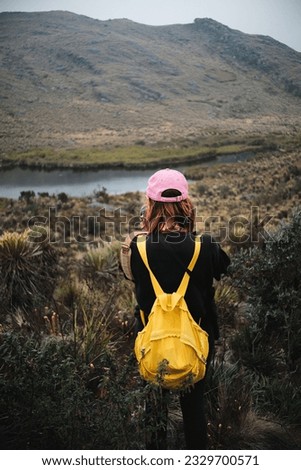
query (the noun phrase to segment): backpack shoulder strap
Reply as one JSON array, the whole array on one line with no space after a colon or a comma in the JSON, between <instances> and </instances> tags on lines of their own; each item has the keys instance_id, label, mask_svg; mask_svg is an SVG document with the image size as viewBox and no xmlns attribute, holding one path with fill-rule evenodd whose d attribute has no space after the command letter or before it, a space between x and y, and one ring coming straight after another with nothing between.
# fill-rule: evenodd
<instances>
[{"instance_id":1,"label":"backpack shoulder strap","mask_svg":"<svg viewBox=\"0 0 301 470\"><path fill-rule=\"evenodd\" d=\"M140 255L145 265L149 272L152 284L156 297L164 293L164 292L161 287L153 273L149 265L147 256L146 247L146 238L145 236L143 237L139 237L137 240L137 247Z\"/></svg>"},{"instance_id":2,"label":"backpack shoulder strap","mask_svg":"<svg viewBox=\"0 0 301 470\"><path fill-rule=\"evenodd\" d=\"M186 271L185 272L177 291L180 295L184 297L185 294L187 289L190 277L190 276L189 272L193 271L201 250L201 240L200 236L196 236L195 239L194 248L194 252L191 260Z\"/></svg>"},{"instance_id":3,"label":"backpack shoulder strap","mask_svg":"<svg viewBox=\"0 0 301 470\"><path fill-rule=\"evenodd\" d=\"M147 256L146 247L146 240L145 236L137 238L137 247L140 255L145 265L149 272L153 288L157 297L164 293L164 292L156 278L153 273L149 265ZM187 289L190 277L189 272L193 270L199 255L201 247L201 240L199 236L195 237L194 252L191 260L179 286L177 290L177 293L184 297Z\"/></svg>"}]
</instances>

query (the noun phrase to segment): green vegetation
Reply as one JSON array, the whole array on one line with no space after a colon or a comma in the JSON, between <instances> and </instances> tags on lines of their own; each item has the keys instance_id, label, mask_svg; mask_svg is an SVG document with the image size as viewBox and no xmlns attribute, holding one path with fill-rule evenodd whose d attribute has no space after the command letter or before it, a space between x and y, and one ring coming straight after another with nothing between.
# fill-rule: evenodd
<instances>
[{"instance_id":1,"label":"green vegetation","mask_svg":"<svg viewBox=\"0 0 301 470\"><path fill-rule=\"evenodd\" d=\"M41 338L15 332L2 334L0 340L0 354L2 367L0 376L1 442L1 449L131 449L143 448L143 431L142 420L131 415L135 412L139 414L143 393L140 397L127 386L131 363L121 368L121 363L117 360L118 356L104 350L96 365L86 364L77 349L74 341L52 336Z\"/></svg>"},{"instance_id":2,"label":"green vegetation","mask_svg":"<svg viewBox=\"0 0 301 470\"><path fill-rule=\"evenodd\" d=\"M244 151L253 150L253 148L239 144L219 147L215 149L209 147L175 148L153 148L142 146L120 147L106 150L93 148L87 149L67 149L63 150L45 149L37 149L25 152L11 154L9 160L17 164L25 164L29 166L45 166L49 165L65 167L84 167L95 166L104 167L109 166L140 167L155 165L161 163L174 163L176 159L182 162L186 162L200 160L205 157L213 157L220 154L235 153L239 153Z\"/></svg>"},{"instance_id":3,"label":"green vegetation","mask_svg":"<svg viewBox=\"0 0 301 470\"><path fill-rule=\"evenodd\" d=\"M238 361L244 368L255 373L253 398L258 409L262 412L277 414L280 419L291 425L297 425L301 421L300 366L301 340L301 319L300 315L301 305L301 281L299 273L301 261L301 209L295 211L291 221L283 226L271 236L270 240L264 244L262 248L252 246L251 250L238 252L233 259L231 270L232 274L232 285L237 287L242 299L246 302L243 313L245 321L243 327L231 337L231 346L234 361Z\"/></svg>"},{"instance_id":4,"label":"green vegetation","mask_svg":"<svg viewBox=\"0 0 301 470\"><path fill-rule=\"evenodd\" d=\"M176 141L167 145L163 142L153 146L146 146L141 142L129 147L93 148L59 149L48 148L34 149L22 152L13 152L6 156L4 163L9 164L42 167L76 167L80 168L93 167L134 167L155 166L159 164L173 164L177 161L182 163L198 162L221 155L237 154L249 151L255 152L280 148L295 148L300 146L301 138L299 134L293 135L272 134L265 136L248 135L243 138L235 138L225 135L212 136L201 139L196 139Z\"/></svg>"}]
</instances>

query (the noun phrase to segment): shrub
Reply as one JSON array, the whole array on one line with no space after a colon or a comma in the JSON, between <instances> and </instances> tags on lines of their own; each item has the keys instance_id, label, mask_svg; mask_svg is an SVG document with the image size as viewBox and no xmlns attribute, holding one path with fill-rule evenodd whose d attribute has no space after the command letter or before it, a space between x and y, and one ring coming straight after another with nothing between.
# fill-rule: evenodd
<instances>
[{"instance_id":1,"label":"shrub","mask_svg":"<svg viewBox=\"0 0 301 470\"><path fill-rule=\"evenodd\" d=\"M5 313L15 313L18 309L24 313L28 322L33 324L36 320L32 314L35 309L51 299L58 274L58 253L46 240L38 241L31 237L33 232L31 230L27 230L22 233L15 233L5 232L0 238L0 295L3 300L0 307L0 312Z\"/></svg>"},{"instance_id":2,"label":"shrub","mask_svg":"<svg viewBox=\"0 0 301 470\"><path fill-rule=\"evenodd\" d=\"M62 192L57 195L57 199L63 203L66 203L68 200L68 195L64 192Z\"/></svg>"},{"instance_id":3,"label":"shrub","mask_svg":"<svg viewBox=\"0 0 301 470\"><path fill-rule=\"evenodd\" d=\"M234 361L239 361L246 369L255 372L256 384L252 394L255 401L258 405L261 413L265 411L276 414L285 424L294 424L301 419L300 407L291 405L300 402L300 376L301 328L301 299L300 295L301 289L300 267L301 263L301 211L297 210L294 214L290 222L280 228L269 240L265 242L262 248L254 247L249 250L242 250L232 257L232 283L237 288L244 306L243 311L245 321L242 328L234 333L229 343Z\"/></svg>"},{"instance_id":4,"label":"shrub","mask_svg":"<svg viewBox=\"0 0 301 470\"><path fill-rule=\"evenodd\" d=\"M258 412L262 414L278 416L277 418L293 429L297 429L301 421L301 393L300 386L296 386L295 381L286 380L282 380L277 377L268 377L262 375L254 379L254 390L253 397L255 406Z\"/></svg>"},{"instance_id":5,"label":"shrub","mask_svg":"<svg viewBox=\"0 0 301 470\"><path fill-rule=\"evenodd\" d=\"M93 441L91 425L91 413L95 412L91 395L84 385L84 378L86 371L73 355L73 344L50 337L42 341L32 337L27 337L14 333L2 335L0 345L0 354L2 366L0 378L1 440L2 449L69 449L79 444L80 440L86 445L89 438Z\"/></svg>"},{"instance_id":6,"label":"shrub","mask_svg":"<svg viewBox=\"0 0 301 470\"><path fill-rule=\"evenodd\" d=\"M296 212L290 223L281 227L264 245L262 249L257 247L253 248L248 251L240 251L232 260L232 282L238 288L246 303L245 314L249 325L250 339L253 351L261 344L266 350L271 346L275 356L281 356L284 360L288 371L293 372L298 366L298 360L301 350L301 299L300 295L301 287L300 269L301 261L301 212Z\"/></svg>"},{"instance_id":7,"label":"shrub","mask_svg":"<svg viewBox=\"0 0 301 470\"><path fill-rule=\"evenodd\" d=\"M35 337L13 332L0 335L0 360L2 365L0 376L0 443L2 449L134 449L143 448L145 428L144 419L144 400L148 389L140 390L135 381L136 364L131 354L127 360L121 360L119 354L109 347L103 348L95 362L87 365L74 342L56 337Z\"/></svg>"},{"instance_id":8,"label":"shrub","mask_svg":"<svg viewBox=\"0 0 301 470\"><path fill-rule=\"evenodd\" d=\"M272 415L268 416L266 408L261 415L254 406L253 399L254 390L257 386L254 375L249 373L239 362L232 364L221 363L214 362L209 370L207 388L208 427L209 441L210 448L215 449L260 449L264 450L271 449L290 449L297 448L297 443L292 439L292 435L275 420Z\"/></svg>"},{"instance_id":9,"label":"shrub","mask_svg":"<svg viewBox=\"0 0 301 470\"><path fill-rule=\"evenodd\" d=\"M29 204L35 197L35 192L30 190L26 191L21 191L20 193L19 200L25 200L26 204Z\"/></svg>"}]
</instances>

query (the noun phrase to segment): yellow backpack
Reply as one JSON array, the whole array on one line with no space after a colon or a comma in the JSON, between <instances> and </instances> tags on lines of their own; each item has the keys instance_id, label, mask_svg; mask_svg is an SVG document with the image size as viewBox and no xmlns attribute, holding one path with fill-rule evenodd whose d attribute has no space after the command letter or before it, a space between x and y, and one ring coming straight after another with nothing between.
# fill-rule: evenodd
<instances>
[{"instance_id":1,"label":"yellow backpack","mask_svg":"<svg viewBox=\"0 0 301 470\"><path fill-rule=\"evenodd\" d=\"M148 322L137 336L134 348L139 368L140 375L147 381L168 389L180 389L192 385L204 377L206 369L206 362L209 350L208 335L195 321L191 316L184 298L189 280L189 275L186 271L177 291L170 294L163 291L151 270L147 258L145 237L139 237L137 241L138 250L143 261L149 272L156 298L148 318ZM187 270L192 271L200 252L201 242L199 238L195 242L194 254Z\"/></svg>"}]
</instances>

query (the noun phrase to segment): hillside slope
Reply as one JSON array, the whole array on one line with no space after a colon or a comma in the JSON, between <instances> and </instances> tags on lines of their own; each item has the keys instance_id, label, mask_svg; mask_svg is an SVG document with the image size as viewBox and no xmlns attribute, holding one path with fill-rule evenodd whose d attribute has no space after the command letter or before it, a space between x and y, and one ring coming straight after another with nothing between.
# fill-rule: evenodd
<instances>
[{"instance_id":1,"label":"hillside slope","mask_svg":"<svg viewBox=\"0 0 301 470\"><path fill-rule=\"evenodd\" d=\"M196 19L193 24L162 26L147 26L124 19L100 21L67 12L0 13L0 97L1 153L41 146L75 146L117 144L121 145L141 141L148 144L162 140L166 141L217 132L268 132L272 130L293 129L300 121L301 87L301 54L268 37L244 34L209 19Z\"/></svg>"}]
</instances>

